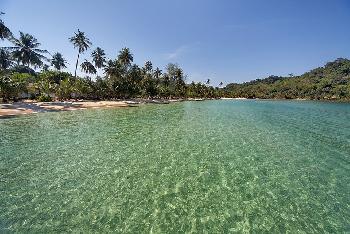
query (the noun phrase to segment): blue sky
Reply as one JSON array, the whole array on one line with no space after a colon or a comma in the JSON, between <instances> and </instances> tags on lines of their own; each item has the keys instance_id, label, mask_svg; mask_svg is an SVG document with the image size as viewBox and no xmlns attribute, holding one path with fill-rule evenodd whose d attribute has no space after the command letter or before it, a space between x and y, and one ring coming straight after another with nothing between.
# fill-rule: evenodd
<instances>
[{"instance_id":1,"label":"blue sky","mask_svg":"<svg viewBox=\"0 0 350 234\"><path fill-rule=\"evenodd\" d=\"M73 71L76 52L68 40L78 28L86 33L93 43L93 48L99 46L105 49L109 58L115 58L121 47L129 47L134 55L135 62L140 65L149 60L163 69L168 62L176 62L183 68L188 76L187 81L204 81L209 77L214 85L222 81L226 84L232 82L241 82L273 75L299 74L324 64L339 57L350 57L350 0L344 0L178 0L174 1L154 0L102 0L98 1L80 0L59 0L54 1L40 0L0 0L0 10L7 14L2 19L17 36L19 30L34 35L42 44L42 48L47 49L51 52L61 52L70 64L67 70ZM89 57L90 51L84 56Z\"/></svg>"}]
</instances>

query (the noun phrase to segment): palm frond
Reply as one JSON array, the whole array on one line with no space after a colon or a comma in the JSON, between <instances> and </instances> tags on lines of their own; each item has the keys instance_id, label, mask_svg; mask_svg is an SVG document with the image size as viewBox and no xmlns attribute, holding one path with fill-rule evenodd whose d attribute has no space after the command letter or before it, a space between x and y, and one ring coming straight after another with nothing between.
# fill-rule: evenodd
<instances>
[{"instance_id":1,"label":"palm frond","mask_svg":"<svg viewBox=\"0 0 350 234\"><path fill-rule=\"evenodd\" d=\"M14 51L19 49L21 47L16 47L18 46L14 47L2 47L0 48L8 51L10 51L8 52Z\"/></svg>"},{"instance_id":2,"label":"palm frond","mask_svg":"<svg viewBox=\"0 0 350 234\"><path fill-rule=\"evenodd\" d=\"M40 53L49 53L49 51L47 50L37 49L33 49L33 51Z\"/></svg>"},{"instance_id":3,"label":"palm frond","mask_svg":"<svg viewBox=\"0 0 350 234\"><path fill-rule=\"evenodd\" d=\"M10 47L4 47L4 49L10 52L12 56L16 61L20 62L24 65L31 65L35 67L42 66L43 62L41 60L48 61L50 60L42 54L50 53L46 50L41 49L37 48L41 45L32 35L26 33L20 32L20 36L18 39L12 36L9 39L10 42L14 44L14 46Z\"/></svg>"}]
</instances>

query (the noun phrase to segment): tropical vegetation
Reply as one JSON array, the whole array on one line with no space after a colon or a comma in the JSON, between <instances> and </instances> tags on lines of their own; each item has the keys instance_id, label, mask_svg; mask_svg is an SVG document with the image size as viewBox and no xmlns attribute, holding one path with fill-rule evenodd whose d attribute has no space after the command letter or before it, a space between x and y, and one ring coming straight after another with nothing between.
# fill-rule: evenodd
<instances>
[{"instance_id":1,"label":"tropical vegetation","mask_svg":"<svg viewBox=\"0 0 350 234\"><path fill-rule=\"evenodd\" d=\"M134 56L129 48L122 48L114 59L107 59L105 51L100 47L96 47L91 53L91 59L80 61L81 55L88 51L93 45L86 33L78 29L69 40L77 51L74 74L62 71L67 65L67 61L61 53L57 52L51 54L46 50L40 48L41 45L35 37L22 31L17 39L1 19L0 24L1 40L8 40L13 46L0 48L0 95L3 101L16 100L23 98L30 98L48 102L54 98L61 100L72 99L102 99L145 98L179 98L196 97L215 98L221 96L221 89L212 87L208 84L196 83L186 84L186 76L180 66L172 63L167 65L164 72L158 66L154 69L151 61L146 61L143 67L133 63ZM77 73L79 68L87 76L79 77Z\"/></svg>"}]
</instances>

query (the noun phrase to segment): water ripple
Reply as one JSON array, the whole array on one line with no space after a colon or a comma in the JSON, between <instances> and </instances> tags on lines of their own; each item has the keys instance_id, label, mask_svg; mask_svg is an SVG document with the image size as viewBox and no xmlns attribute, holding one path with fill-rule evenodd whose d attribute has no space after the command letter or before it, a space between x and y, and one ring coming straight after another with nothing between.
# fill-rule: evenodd
<instances>
[{"instance_id":1,"label":"water ripple","mask_svg":"<svg viewBox=\"0 0 350 234\"><path fill-rule=\"evenodd\" d=\"M190 233L203 232L213 233L224 232L349 232L350 208L350 157L350 104L286 101L208 101L178 103L164 106L148 105L139 108L86 110L82 111L40 114L0 120L0 230L13 232L142 232L159 233L186 232Z\"/></svg>"}]
</instances>

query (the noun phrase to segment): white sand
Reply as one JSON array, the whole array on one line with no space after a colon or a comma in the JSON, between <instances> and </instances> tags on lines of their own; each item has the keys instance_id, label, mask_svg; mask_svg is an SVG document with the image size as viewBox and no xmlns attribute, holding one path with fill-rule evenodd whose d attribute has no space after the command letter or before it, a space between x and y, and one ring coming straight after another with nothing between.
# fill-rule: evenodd
<instances>
[{"instance_id":1,"label":"white sand","mask_svg":"<svg viewBox=\"0 0 350 234\"><path fill-rule=\"evenodd\" d=\"M125 102L121 101L88 101L66 102L42 102L25 101L21 102L17 102L8 104L0 104L0 117L9 116L28 114L41 112L56 111L66 111L81 110L91 108L105 108L126 107L130 106Z\"/></svg>"}]
</instances>

